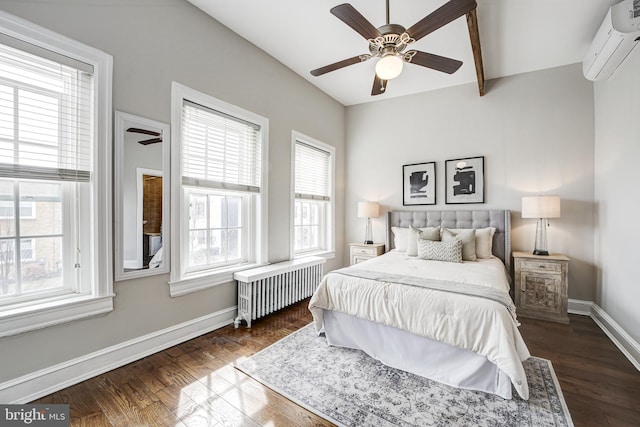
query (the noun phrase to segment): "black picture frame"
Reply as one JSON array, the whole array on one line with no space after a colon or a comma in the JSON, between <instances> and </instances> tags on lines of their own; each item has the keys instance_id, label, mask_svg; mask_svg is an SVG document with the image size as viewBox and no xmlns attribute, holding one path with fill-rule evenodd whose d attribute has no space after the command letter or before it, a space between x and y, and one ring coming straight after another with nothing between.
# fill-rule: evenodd
<instances>
[{"instance_id":1,"label":"black picture frame","mask_svg":"<svg viewBox=\"0 0 640 427\"><path fill-rule=\"evenodd\" d=\"M426 205L436 205L436 162L425 162L419 163L403 165L403 206Z\"/></svg>"},{"instance_id":2,"label":"black picture frame","mask_svg":"<svg viewBox=\"0 0 640 427\"><path fill-rule=\"evenodd\" d=\"M484 173L484 156L479 156L456 159L445 160L445 204L476 204L485 202Z\"/></svg>"}]
</instances>

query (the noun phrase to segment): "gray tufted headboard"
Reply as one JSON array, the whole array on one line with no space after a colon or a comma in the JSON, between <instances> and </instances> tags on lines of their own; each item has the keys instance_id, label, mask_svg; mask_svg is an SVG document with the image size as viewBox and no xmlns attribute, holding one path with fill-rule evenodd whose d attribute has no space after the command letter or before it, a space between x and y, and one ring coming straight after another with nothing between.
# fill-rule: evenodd
<instances>
[{"instance_id":1,"label":"gray tufted headboard","mask_svg":"<svg viewBox=\"0 0 640 427\"><path fill-rule=\"evenodd\" d=\"M407 228L412 225L414 228L429 227L462 228L476 228L495 227L496 231L493 238L493 254L504 262L509 274L511 273L510 262L511 251L510 232L510 210L446 210L444 211L388 211L387 216L386 239L385 245L386 251L392 250L394 241L391 227L402 227Z\"/></svg>"}]
</instances>

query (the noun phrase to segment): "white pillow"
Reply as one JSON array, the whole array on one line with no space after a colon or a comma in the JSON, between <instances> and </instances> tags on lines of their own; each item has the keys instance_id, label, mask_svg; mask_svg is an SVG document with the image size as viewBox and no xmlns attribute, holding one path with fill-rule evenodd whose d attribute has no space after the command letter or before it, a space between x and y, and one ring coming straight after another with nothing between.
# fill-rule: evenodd
<instances>
[{"instance_id":1,"label":"white pillow","mask_svg":"<svg viewBox=\"0 0 640 427\"><path fill-rule=\"evenodd\" d=\"M492 249L493 236L494 236L496 229L495 227L488 227L480 229L476 229L476 254L477 258L482 259L490 258L493 256Z\"/></svg>"},{"instance_id":2,"label":"white pillow","mask_svg":"<svg viewBox=\"0 0 640 427\"><path fill-rule=\"evenodd\" d=\"M418 239L423 239L427 240L440 241L440 227L431 227L419 228L417 229L411 226L410 226L408 235L407 250L407 256L418 256Z\"/></svg>"},{"instance_id":3,"label":"white pillow","mask_svg":"<svg viewBox=\"0 0 640 427\"><path fill-rule=\"evenodd\" d=\"M452 229L443 228L441 239L444 242L459 239L462 243L462 259L465 261L477 261L475 250L476 229L459 229L457 232Z\"/></svg>"},{"instance_id":4,"label":"white pillow","mask_svg":"<svg viewBox=\"0 0 640 427\"><path fill-rule=\"evenodd\" d=\"M391 229L394 235L394 247L397 251L402 252L406 252L408 243L409 232L409 228L402 228L393 226Z\"/></svg>"}]
</instances>

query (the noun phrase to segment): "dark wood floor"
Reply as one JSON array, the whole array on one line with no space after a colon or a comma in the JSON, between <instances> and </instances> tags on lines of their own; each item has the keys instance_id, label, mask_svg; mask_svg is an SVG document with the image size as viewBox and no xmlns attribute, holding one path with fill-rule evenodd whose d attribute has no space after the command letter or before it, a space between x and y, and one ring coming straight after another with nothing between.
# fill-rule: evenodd
<instances>
[{"instance_id":1,"label":"dark wood floor","mask_svg":"<svg viewBox=\"0 0 640 427\"><path fill-rule=\"evenodd\" d=\"M279 395L232 367L233 362L249 356L310 322L311 318L304 301L278 313L256 322L252 329L227 327L215 331L40 399L33 403L69 403L73 426L174 426L179 427L228 425L247 426L327 426L331 424ZM576 426L640 426L640 374L618 350L590 318L572 315L570 326L522 318L521 331L532 354L552 361L573 419Z\"/></svg>"}]
</instances>

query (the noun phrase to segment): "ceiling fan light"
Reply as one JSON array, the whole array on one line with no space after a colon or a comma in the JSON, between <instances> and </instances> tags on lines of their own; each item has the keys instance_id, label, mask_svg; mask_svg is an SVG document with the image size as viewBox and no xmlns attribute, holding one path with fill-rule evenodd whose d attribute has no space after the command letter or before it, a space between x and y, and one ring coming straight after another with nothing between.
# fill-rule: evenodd
<instances>
[{"instance_id":1,"label":"ceiling fan light","mask_svg":"<svg viewBox=\"0 0 640 427\"><path fill-rule=\"evenodd\" d=\"M389 80L393 79L397 77L401 74L403 67L403 60L399 56L393 55L388 55L381 58L376 64L375 69L376 74L380 79L385 80Z\"/></svg>"}]
</instances>

